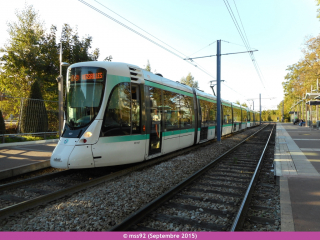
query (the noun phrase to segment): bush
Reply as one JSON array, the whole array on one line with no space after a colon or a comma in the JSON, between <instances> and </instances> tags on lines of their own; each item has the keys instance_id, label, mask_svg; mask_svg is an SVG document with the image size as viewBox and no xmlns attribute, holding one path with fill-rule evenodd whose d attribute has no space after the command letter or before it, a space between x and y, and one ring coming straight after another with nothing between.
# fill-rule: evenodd
<instances>
[{"instance_id":1,"label":"bush","mask_svg":"<svg viewBox=\"0 0 320 240\"><path fill-rule=\"evenodd\" d=\"M0 111L0 134L4 134L5 132L5 124L4 120L1 109Z\"/></svg>"},{"instance_id":2,"label":"bush","mask_svg":"<svg viewBox=\"0 0 320 240\"><path fill-rule=\"evenodd\" d=\"M22 133L26 133L47 132L48 130L48 118L44 102L41 93L40 87L37 81L35 81L31 87L31 90L29 98L24 100L22 109L21 118L21 128L20 128Z\"/></svg>"}]
</instances>

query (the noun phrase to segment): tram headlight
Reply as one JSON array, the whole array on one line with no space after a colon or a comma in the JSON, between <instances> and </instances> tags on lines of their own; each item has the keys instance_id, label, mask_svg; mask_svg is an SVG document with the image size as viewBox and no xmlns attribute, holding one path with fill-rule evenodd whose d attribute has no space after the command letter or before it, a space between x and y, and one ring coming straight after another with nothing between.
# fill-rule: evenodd
<instances>
[{"instance_id":1,"label":"tram headlight","mask_svg":"<svg viewBox=\"0 0 320 240\"><path fill-rule=\"evenodd\" d=\"M85 138L90 138L92 136L92 132L85 132L84 135Z\"/></svg>"}]
</instances>

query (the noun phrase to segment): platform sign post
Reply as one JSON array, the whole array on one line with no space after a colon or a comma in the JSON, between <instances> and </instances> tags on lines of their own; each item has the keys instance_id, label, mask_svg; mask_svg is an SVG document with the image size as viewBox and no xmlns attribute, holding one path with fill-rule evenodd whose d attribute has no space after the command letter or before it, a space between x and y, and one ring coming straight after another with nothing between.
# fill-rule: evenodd
<instances>
[{"instance_id":1,"label":"platform sign post","mask_svg":"<svg viewBox=\"0 0 320 240\"><path fill-rule=\"evenodd\" d=\"M62 68L62 64L61 66L62 60L62 43L60 43L60 77L60 81L58 82L59 100L59 137L61 137L63 125L63 83Z\"/></svg>"},{"instance_id":2,"label":"platform sign post","mask_svg":"<svg viewBox=\"0 0 320 240\"><path fill-rule=\"evenodd\" d=\"M217 139L218 143L221 143L221 40L217 40Z\"/></svg>"}]
</instances>

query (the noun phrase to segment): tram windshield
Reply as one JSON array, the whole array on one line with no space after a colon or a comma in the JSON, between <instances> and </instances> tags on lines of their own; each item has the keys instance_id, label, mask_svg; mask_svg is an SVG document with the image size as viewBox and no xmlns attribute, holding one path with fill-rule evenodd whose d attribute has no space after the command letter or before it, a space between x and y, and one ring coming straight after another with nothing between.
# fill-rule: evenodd
<instances>
[{"instance_id":1,"label":"tram windshield","mask_svg":"<svg viewBox=\"0 0 320 240\"><path fill-rule=\"evenodd\" d=\"M85 126L91 122L95 118L99 111L104 90L106 75L106 70L102 68L94 67L78 67L69 69L67 82L66 109L66 122L70 128L77 128Z\"/></svg>"}]
</instances>

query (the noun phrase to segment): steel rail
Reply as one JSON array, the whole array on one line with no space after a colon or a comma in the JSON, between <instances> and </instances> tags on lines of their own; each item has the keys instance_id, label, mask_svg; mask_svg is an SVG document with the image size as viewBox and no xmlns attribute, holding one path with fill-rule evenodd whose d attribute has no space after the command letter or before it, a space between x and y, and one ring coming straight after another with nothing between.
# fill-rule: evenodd
<instances>
[{"instance_id":1,"label":"steel rail","mask_svg":"<svg viewBox=\"0 0 320 240\"><path fill-rule=\"evenodd\" d=\"M263 159L274 129L275 125L274 125L272 129L266 144L260 158L256 168L246 192L239 209L234 221L231 227L231 232L238 231L242 228L246 215L250 202L254 188L258 179L258 174L260 171Z\"/></svg>"},{"instance_id":2,"label":"steel rail","mask_svg":"<svg viewBox=\"0 0 320 240\"><path fill-rule=\"evenodd\" d=\"M133 224L137 223L143 219L147 215L156 209L174 196L180 191L182 190L188 185L208 171L220 160L225 156L234 150L242 144L247 141L261 131L267 127L267 125L242 141L232 148L220 156L218 157L201 169L166 192L143 207L126 218L124 221L108 230L109 231L127 231Z\"/></svg>"},{"instance_id":3,"label":"steel rail","mask_svg":"<svg viewBox=\"0 0 320 240\"><path fill-rule=\"evenodd\" d=\"M72 174L73 173L69 170L64 170L62 171L56 172L48 174L35 177L27 179L9 183L0 185L0 192L11 189L26 185L27 184L37 183L41 181L42 180L48 180L56 177L63 176L68 174Z\"/></svg>"}]
</instances>

